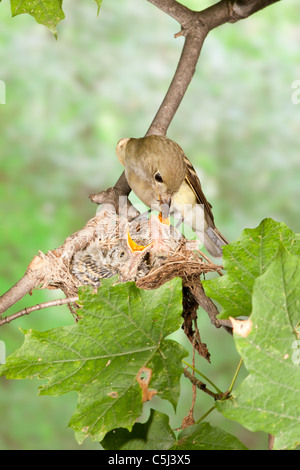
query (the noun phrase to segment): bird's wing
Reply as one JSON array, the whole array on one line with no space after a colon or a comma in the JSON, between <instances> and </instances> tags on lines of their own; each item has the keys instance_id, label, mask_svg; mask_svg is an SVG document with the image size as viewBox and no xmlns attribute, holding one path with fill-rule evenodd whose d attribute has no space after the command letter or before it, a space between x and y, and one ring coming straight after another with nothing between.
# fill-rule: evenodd
<instances>
[{"instance_id":1,"label":"bird's wing","mask_svg":"<svg viewBox=\"0 0 300 470\"><path fill-rule=\"evenodd\" d=\"M203 204L206 214L210 218L213 225L214 225L214 217L211 209L212 207L210 203L207 200L202 190L201 184L196 172L193 166L187 157L184 154L184 158L187 168L187 173L185 178L187 182L193 191L197 199L197 203L199 204Z\"/></svg>"}]
</instances>

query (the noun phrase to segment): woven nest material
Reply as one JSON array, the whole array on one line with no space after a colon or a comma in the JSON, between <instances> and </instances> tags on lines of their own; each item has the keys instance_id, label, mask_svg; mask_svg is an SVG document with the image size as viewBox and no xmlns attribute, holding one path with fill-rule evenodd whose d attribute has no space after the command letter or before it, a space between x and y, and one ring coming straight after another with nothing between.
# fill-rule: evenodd
<instances>
[{"instance_id":1,"label":"woven nest material","mask_svg":"<svg viewBox=\"0 0 300 470\"><path fill-rule=\"evenodd\" d=\"M201 283L201 275L215 271L221 274L222 266L216 265L211 261L198 249L197 242L188 240L177 230L171 226L163 224L155 217L134 219L131 223L126 219L106 210L101 210L97 216L88 221L85 227L68 238L62 246L45 254L41 252L31 262L23 279L31 278L36 279L36 287L51 289L61 289L68 298L76 298L78 294L78 288L83 285L90 285L97 289L104 278L116 276L116 283L134 281L139 288L146 289L155 289L177 276L182 278L183 292L183 329L197 351L209 361L209 354L206 347L201 341L197 326L197 310L200 305L208 314L213 324L217 327L223 326L227 328L217 317L218 311L212 301L206 296ZM136 252L129 248L128 233L139 248ZM78 305L74 302L68 305L73 314L77 311Z\"/></svg>"},{"instance_id":2,"label":"woven nest material","mask_svg":"<svg viewBox=\"0 0 300 470\"><path fill-rule=\"evenodd\" d=\"M28 271L43 271L43 279L42 288L59 288L68 296L76 295L79 286L88 284L97 287L101 285L101 279L117 275L120 282L135 281L138 287L145 289L155 289L176 276L186 279L213 271L221 272L222 266L216 265L211 261L198 249L197 242L188 240L177 230L172 226L164 225L154 216L130 222L114 213L103 210L95 217L90 220L85 227L68 238L62 246L45 254L41 252L36 256L28 267ZM133 252L128 247L128 233L137 245L147 247L141 251Z\"/></svg>"},{"instance_id":3,"label":"woven nest material","mask_svg":"<svg viewBox=\"0 0 300 470\"><path fill-rule=\"evenodd\" d=\"M101 284L101 279L118 275L119 282L135 281L138 287L145 289L155 289L174 277L181 277L186 278L217 270L221 268L203 257L197 249L197 242L192 242L183 237L173 226L162 224L157 217L151 216L149 220L144 218L140 221L132 221L131 223L111 213L105 212L97 225L95 237L84 249L78 252L72 257L71 271L78 283L92 285L98 288ZM140 251L131 252L128 242L128 233L138 247L140 247Z\"/></svg>"},{"instance_id":4,"label":"woven nest material","mask_svg":"<svg viewBox=\"0 0 300 470\"><path fill-rule=\"evenodd\" d=\"M117 275L119 282L135 281L138 287L145 289L155 289L175 277L186 279L213 271L219 271L222 267L214 264L197 249L197 243L189 241L174 227L161 224L156 217L129 222L113 213L106 211L101 211L95 218L91 219L84 228L67 239L63 246L46 254L41 253L34 259L29 268L33 269L33 263L44 263L45 276L42 288L59 288L68 296L76 295L80 285L91 285L98 288L101 284L101 279ZM128 245L128 233L137 245L147 247L141 251L132 252Z\"/></svg>"}]
</instances>

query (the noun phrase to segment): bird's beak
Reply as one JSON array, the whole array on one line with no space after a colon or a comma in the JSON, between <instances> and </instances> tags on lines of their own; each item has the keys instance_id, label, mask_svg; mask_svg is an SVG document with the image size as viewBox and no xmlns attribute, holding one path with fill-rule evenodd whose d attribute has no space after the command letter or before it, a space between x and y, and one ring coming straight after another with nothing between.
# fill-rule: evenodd
<instances>
[{"instance_id":1,"label":"bird's beak","mask_svg":"<svg viewBox=\"0 0 300 470\"><path fill-rule=\"evenodd\" d=\"M160 201L160 205L161 213L163 218L166 219L169 217L171 201L171 197L169 196L162 198L161 196Z\"/></svg>"},{"instance_id":2,"label":"bird's beak","mask_svg":"<svg viewBox=\"0 0 300 470\"><path fill-rule=\"evenodd\" d=\"M131 253L142 252L152 244L152 242L145 246L139 245L138 246L131 237L129 231L129 229L127 229L127 245L129 248L131 252Z\"/></svg>"}]
</instances>

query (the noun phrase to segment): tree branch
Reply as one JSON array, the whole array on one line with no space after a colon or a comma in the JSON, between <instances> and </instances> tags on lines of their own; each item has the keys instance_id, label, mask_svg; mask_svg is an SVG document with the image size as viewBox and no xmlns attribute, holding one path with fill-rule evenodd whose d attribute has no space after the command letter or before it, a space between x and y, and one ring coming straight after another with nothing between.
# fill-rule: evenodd
<instances>
[{"instance_id":1,"label":"tree branch","mask_svg":"<svg viewBox=\"0 0 300 470\"><path fill-rule=\"evenodd\" d=\"M176 20L182 25L188 25L193 15L193 11L187 7L175 0L147 0L165 13L172 17Z\"/></svg>"},{"instance_id":2,"label":"tree branch","mask_svg":"<svg viewBox=\"0 0 300 470\"><path fill-rule=\"evenodd\" d=\"M215 4L201 11L194 11L174 0L147 0L162 11L178 21L181 26L181 32L174 37L181 35L185 37L185 41L178 65L166 95L149 128L145 135L166 135L168 129L179 107L196 70L197 65L204 41L210 31L226 23L233 23L250 16L258 11L281 0L222 0ZM129 196L131 189L126 180L125 173L123 173L113 188L91 196L91 200L97 204L104 203L112 203L117 210L118 207L117 199L121 195Z\"/></svg>"},{"instance_id":3,"label":"tree branch","mask_svg":"<svg viewBox=\"0 0 300 470\"><path fill-rule=\"evenodd\" d=\"M182 30L181 35L185 36L185 41L182 54L180 58L178 66L168 91L146 135L157 134L165 135L170 124L181 102L194 75L204 41L209 32L222 24L235 22L246 17L280 0L243 0L231 1L223 0L201 11L197 12L193 11L182 5L175 0L147 0L151 3L178 21L181 25Z\"/></svg>"},{"instance_id":4,"label":"tree branch","mask_svg":"<svg viewBox=\"0 0 300 470\"><path fill-rule=\"evenodd\" d=\"M43 280L43 275L40 271L32 272L27 271L23 277L13 286L5 293L0 297L0 315L10 308L13 305L23 298L27 294L37 287Z\"/></svg>"},{"instance_id":5,"label":"tree branch","mask_svg":"<svg viewBox=\"0 0 300 470\"><path fill-rule=\"evenodd\" d=\"M196 65L198 61L204 40L206 36L206 31L203 27L203 30L198 30L188 33L187 33L183 49L177 69L168 91L155 117L148 130L146 135L165 135L170 124L179 106L196 71Z\"/></svg>"}]
</instances>

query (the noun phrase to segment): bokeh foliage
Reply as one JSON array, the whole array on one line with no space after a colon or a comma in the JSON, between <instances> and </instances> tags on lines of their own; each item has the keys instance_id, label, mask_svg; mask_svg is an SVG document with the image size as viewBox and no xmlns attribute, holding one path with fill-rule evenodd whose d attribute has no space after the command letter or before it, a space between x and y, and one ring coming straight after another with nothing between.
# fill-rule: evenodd
<instances>
[{"instance_id":1,"label":"bokeh foliage","mask_svg":"<svg viewBox=\"0 0 300 470\"><path fill-rule=\"evenodd\" d=\"M45 28L26 15L11 18L9 0L0 3L0 79L6 83L6 105L0 105L0 212L2 216L0 236L0 293L4 292L21 277L27 265L38 250L47 251L61 244L68 235L83 226L87 219L94 215L96 209L87 199L88 194L112 185L123 170L115 156L115 144L121 136L142 136L149 126L173 75L182 44L182 39L173 40L179 26L147 2L127 0L103 2L99 18L95 2L64 1L65 20L58 26L58 40ZM220 229L232 241L244 228L257 226L264 217L272 217L299 233L299 140L300 106L292 103L292 83L300 77L299 23L300 15L297 0L279 3L238 24L222 26L207 38L195 77L169 131L169 136L179 143L197 168ZM76 448L71 430L59 433L67 423L76 402L67 397L54 399L35 396L36 385L11 382L0 379L0 448ZM202 314L200 324L212 357L216 382L225 388L232 373L232 362L238 358L231 342L224 332L214 331ZM73 320L67 309L60 308L47 312L40 312L0 330L0 339L5 339L8 354L23 341L17 326L44 330L61 325L71 324ZM39 292L19 303L20 308L58 296L56 292ZM182 414L189 409L190 389L182 395ZM200 369L210 376L211 367L199 359ZM205 411L205 396L198 404L199 416ZM186 0L187 5L198 8L199 2ZM241 439L250 437L240 428ZM180 425L180 419L174 416L174 423ZM213 2L201 2L201 8Z\"/></svg>"}]
</instances>

